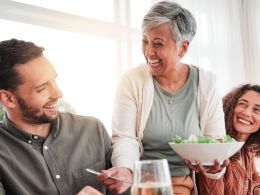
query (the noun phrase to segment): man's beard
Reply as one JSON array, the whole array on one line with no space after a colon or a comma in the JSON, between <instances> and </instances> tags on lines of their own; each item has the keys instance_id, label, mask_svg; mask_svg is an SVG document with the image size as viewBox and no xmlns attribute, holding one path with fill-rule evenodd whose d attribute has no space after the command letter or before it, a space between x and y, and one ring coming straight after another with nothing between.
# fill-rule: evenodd
<instances>
[{"instance_id":1,"label":"man's beard","mask_svg":"<svg viewBox=\"0 0 260 195\"><path fill-rule=\"evenodd\" d=\"M37 108L32 107L27 104L22 98L18 96L17 98L18 102L19 105L22 113L26 121L36 124L47 123L49 123L53 121L58 117L49 117L44 114L40 114L41 111Z\"/></svg>"}]
</instances>

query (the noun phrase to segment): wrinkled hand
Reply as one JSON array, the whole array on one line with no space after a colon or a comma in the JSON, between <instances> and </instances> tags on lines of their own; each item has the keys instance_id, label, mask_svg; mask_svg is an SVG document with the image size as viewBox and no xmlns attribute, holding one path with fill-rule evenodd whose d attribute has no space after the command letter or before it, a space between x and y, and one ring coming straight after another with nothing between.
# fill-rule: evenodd
<instances>
[{"instance_id":1,"label":"wrinkled hand","mask_svg":"<svg viewBox=\"0 0 260 195\"><path fill-rule=\"evenodd\" d=\"M132 182L133 175L130 169L121 167L113 167L107 170L103 170L97 177L97 180L105 184L107 189L113 193L116 194L120 194L126 191L130 186L130 184L123 182L110 178L110 176L118 177L119 178L127 181Z\"/></svg>"},{"instance_id":2,"label":"wrinkled hand","mask_svg":"<svg viewBox=\"0 0 260 195\"><path fill-rule=\"evenodd\" d=\"M204 172L208 173L213 174L221 172L224 168L228 166L230 162L228 158L227 160L225 160L221 166L220 162L217 160L215 160L214 165L210 166L203 166L200 161L196 161L196 165L192 165L190 161L186 160L185 159L185 163L189 166L188 167L195 171L204 173Z\"/></svg>"},{"instance_id":3,"label":"wrinkled hand","mask_svg":"<svg viewBox=\"0 0 260 195\"><path fill-rule=\"evenodd\" d=\"M79 195L104 195L92 187L88 186L87 186L85 187L78 193L76 194Z\"/></svg>"}]
</instances>

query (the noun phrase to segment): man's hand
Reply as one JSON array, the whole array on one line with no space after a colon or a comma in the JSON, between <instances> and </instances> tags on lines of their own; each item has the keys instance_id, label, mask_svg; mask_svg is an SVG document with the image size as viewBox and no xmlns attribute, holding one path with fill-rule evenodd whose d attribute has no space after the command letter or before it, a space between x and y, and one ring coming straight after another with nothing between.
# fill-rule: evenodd
<instances>
[{"instance_id":1,"label":"man's hand","mask_svg":"<svg viewBox=\"0 0 260 195\"><path fill-rule=\"evenodd\" d=\"M120 194L126 191L130 186L130 184L120 181L110 178L110 176L113 176L126 181L132 182L133 176L133 175L130 169L121 167L113 167L107 170L103 170L100 175L97 176L97 180L105 184L107 189L115 194Z\"/></svg>"},{"instance_id":2,"label":"man's hand","mask_svg":"<svg viewBox=\"0 0 260 195\"><path fill-rule=\"evenodd\" d=\"M85 187L78 193L76 194L79 195L104 195L92 187L88 186L87 186Z\"/></svg>"}]
</instances>

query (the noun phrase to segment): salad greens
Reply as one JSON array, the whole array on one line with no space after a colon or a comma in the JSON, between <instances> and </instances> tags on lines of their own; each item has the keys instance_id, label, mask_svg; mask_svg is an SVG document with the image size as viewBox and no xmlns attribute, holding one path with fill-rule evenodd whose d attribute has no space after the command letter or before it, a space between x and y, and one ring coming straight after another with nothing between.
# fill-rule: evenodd
<instances>
[{"instance_id":1,"label":"salad greens","mask_svg":"<svg viewBox=\"0 0 260 195\"><path fill-rule=\"evenodd\" d=\"M173 139L173 141L175 144L190 143L225 143L236 142L235 139L228 135L221 136L215 137L205 136L201 136L189 135L191 136L187 139L182 139L180 136L176 135L175 136Z\"/></svg>"}]
</instances>

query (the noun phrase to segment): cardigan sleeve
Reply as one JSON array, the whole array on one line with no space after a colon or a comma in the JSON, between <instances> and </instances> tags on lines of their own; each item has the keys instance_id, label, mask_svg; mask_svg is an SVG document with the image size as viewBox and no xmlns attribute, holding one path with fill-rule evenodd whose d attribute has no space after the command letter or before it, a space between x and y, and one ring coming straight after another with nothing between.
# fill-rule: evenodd
<instances>
[{"instance_id":1,"label":"cardigan sleeve","mask_svg":"<svg viewBox=\"0 0 260 195\"><path fill-rule=\"evenodd\" d=\"M226 170L225 175L218 179L212 179L208 177L204 174L202 173L198 173L196 179L197 179L197 183L198 189L199 194L206 195L213 195L211 194L218 195L225 195L230 194L230 192L226 192L227 188L229 188L229 189L233 187L234 175L233 170L234 168L237 169L238 167L233 167L233 165L231 162L226 168Z\"/></svg>"},{"instance_id":2,"label":"cardigan sleeve","mask_svg":"<svg viewBox=\"0 0 260 195\"><path fill-rule=\"evenodd\" d=\"M200 110L200 121L201 127L203 131L203 134L209 136L221 136L226 134L225 128L224 117L223 106L221 96L218 90L216 82L216 77L212 72L204 71L203 69L199 69L199 88Z\"/></svg>"},{"instance_id":3,"label":"cardigan sleeve","mask_svg":"<svg viewBox=\"0 0 260 195\"><path fill-rule=\"evenodd\" d=\"M112 118L112 137L113 151L111 160L113 166L120 167L125 167L133 170L134 161L139 159L140 154L139 149L139 144L136 131L137 109L138 94L136 92L136 86L134 82L136 80L131 77L135 73L128 71L123 77L119 83L114 101L114 104Z\"/></svg>"}]
</instances>

